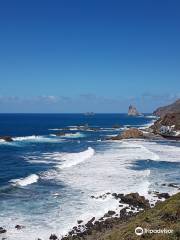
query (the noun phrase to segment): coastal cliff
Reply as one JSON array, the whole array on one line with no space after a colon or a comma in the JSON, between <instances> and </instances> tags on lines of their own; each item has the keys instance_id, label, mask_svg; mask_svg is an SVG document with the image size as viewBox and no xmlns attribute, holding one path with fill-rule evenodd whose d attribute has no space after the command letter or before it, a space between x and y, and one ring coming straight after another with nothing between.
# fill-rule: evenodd
<instances>
[{"instance_id":1,"label":"coastal cliff","mask_svg":"<svg viewBox=\"0 0 180 240\"><path fill-rule=\"evenodd\" d=\"M155 122L151 127L152 128L154 133L158 133L162 132L166 133L166 132L170 134L171 133L178 133L176 132L180 131L180 112L175 112L177 113L168 113L166 114Z\"/></svg>"},{"instance_id":2,"label":"coastal cliff","mask_svg":"<svg viewBox=\"0 0 180 240\"><path fill-rule=\"evenodd\" d=\"M153 113L153 114L157 116L162 117L169 113L175 113L180 112L180 99L177 100L173 103L169 105L162 107L157 108Z\"/></svg>"}]
</instances>

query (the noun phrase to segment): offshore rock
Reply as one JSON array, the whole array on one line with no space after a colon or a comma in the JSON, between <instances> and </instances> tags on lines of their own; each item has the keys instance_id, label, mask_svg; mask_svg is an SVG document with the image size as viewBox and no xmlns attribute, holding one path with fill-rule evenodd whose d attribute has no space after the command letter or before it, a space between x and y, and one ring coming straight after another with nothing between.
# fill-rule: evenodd
<instances>
[{"instance_id":1,"label":"offshore rock","mask_svg":"<svg viewBox=\"0 0 180 240\"><path fill-rule=\"evenodd\" d=\"M140 116L141 115L137 110L135 106L131 105L130 104L128 111L128 115L131 116Z\"/></svg>"},{"instance_id":2,"label":"offshore rock","mask_svg":"<svg viewBox=\"0 0 180 240\"><path fill-rule=\"evenodd\" d=\"M137 138L144 138L143 132L140 130L136 128L133 128L126 130L122 133L116 136L112 137L111 136L111 140L120 140L124 139Z\"/></svg>"}]
</instances>

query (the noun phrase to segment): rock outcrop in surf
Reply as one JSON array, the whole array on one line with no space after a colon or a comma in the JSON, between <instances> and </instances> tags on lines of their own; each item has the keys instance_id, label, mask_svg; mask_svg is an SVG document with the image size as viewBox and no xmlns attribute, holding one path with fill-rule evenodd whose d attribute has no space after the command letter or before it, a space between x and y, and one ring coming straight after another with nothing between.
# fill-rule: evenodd
<instances>
[{"instance_id":1,"label":"rock outcrop in surf","mask_svg":"<svg viewBox=\"0 0 180 240\"><path fill-rule=\"evenodd\" d=\"M8 136L0 136L0 140L3 140L7 142L12 142L13 141L12 137Z\"/></svg>"},{"instance_id":2,"label":"rock outcrop in surf","mask_svg":"<svg viewBox=\"0 0 180 240\"><path fill-rule=\"evenodd\" d=\"M136 128L132 128L128 129L121 133L116 136L114 136L110 139L113 140L120 140L124 139L137 138L143 138L144 136L142 131Z\"/></svg>"}]
</instances>

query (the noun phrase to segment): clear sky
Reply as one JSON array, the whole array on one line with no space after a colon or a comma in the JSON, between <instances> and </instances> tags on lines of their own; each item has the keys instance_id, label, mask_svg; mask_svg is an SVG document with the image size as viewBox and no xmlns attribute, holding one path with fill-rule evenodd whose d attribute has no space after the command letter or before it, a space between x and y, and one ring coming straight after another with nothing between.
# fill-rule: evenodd
<instances>
[{"instance_id":1,"label":"clear sky","mask_svg":"<svg viewBox=\"0 0 180 240\"><path fill-rule=\"evenodd\" d=\"M54 0L0 0L0 112L84 112L88 111L101 112L126 112L129 104L136 104L141 112L150 112L156 107L173 101L180 96L180 0L174 0Z\"/></svg>"}]
</instances>

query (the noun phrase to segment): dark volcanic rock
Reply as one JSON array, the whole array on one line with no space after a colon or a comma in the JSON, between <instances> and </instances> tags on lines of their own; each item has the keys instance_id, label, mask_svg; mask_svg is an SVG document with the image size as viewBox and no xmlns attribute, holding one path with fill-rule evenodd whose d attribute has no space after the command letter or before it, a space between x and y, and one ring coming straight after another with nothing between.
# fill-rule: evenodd
<instances>
[{"instance_id":1,"label":"dark volcanic rock","mask_svg":"<svg viewBox=\"0 0 180 240\"><path fill-rule=\"evenodd\" d=\"M146 200L144 196L141 196L137 193L132 193L125 195L122 197L121 198L121 202L137 207L148 208L150 207L149 201L147 199Z\"/></svg>"},{"instance_id":2,"label":"dark volcanic rock","mask_svg":"<svg viewBox=\"0 0 180 240\"><path fill-rule=\"evenodd\" d=\"M110 217L116 213L115 211L111 211L111 210L107 212L104 216L105 217Z\"/></svg>"},{"instance_id":3,"label":"dark volcanic rock","mask_svg":"<svg viewBox=\"0 0 180 240\"><path fill-rule=\"evenodd\" d=\"M123 194L112 193L112 195L115 199L119 199L123 196L125 195Z\"/></svg>"},{"instance_id":4,"label":"dark volcanic rock","mask_svg":"<svg viewBox=\"0 0 180 240\"><path fill-rule=\"evenodd\" d=\"M5 141L8 142L12 142L13 141L12 137L8 136L0 136L0 139Z\"/></svg>"},{"instance_id":5,"label":"dark volcanic rock","mask_svg":"<svg viewBox=\"0 0 180 240\"><path fill-rule=\"evenodd\" d=\"M84 221L82 220L78 220L77 223L80 224Z\"/></svg>"},{"instance_id":6,"label":"dark volcanic rock","mask_svg":"<svg viewBox=\"0 0 180 240\"><path fill-rule=\"evenodd\" d=\"M167 199L171 197L170 196L168 193L160 193L156 194L159 199L163 198Z\"/></svg>"},{"instance_id":7,"label":"dark volcanic rock","mask_svg":"<svg viewBox=\"0 0 180 240\"><path fill-rule=\"evenodd\" d=\"M92 219L88 221L85 225L88 229L89 228L93 226L93 223L95 219L95 217L92 218Z\"/></svg>"},{"instance_id":8,"label":"dark volcanic rock","mask_svg":"<svg viewBox=\"0 0 180 240\"><path fill-rule=\"evenodd\" d=\"M24 228L26 227L21 225L17 225L14 227L18 230L20 230Z\"/></svg>"},{"instance_id":9,"label":"dark volcanic rock","mask_svg":"<svg viewBox=\"0 0 180 240\"><path fill-rule=\"evenodd\" d=\"M167 106L161 107L157 109L152 113L155 115L161 117L165 116L167 113L175 113L180 112L180 99L177 100L177 101Z\"/></svg>"},{"instance_id":10,"label":"dark volcanic rock","mask_svg":"<svg viewBox=\"0 0 180 240\"><path fill-rule=\"evenodd\" d=\"M50 238L48 239L53 240L57 240L58 238L55 234L51 234Z\"/></svg>"},{"instance_id":11,"label":"dark volcanic rock","mask_svg":"<svg viewBox=\"0 0 180 240\"><path fill-rule=\"evenodd\" d=\"M7 231L7 230L1 227L0 228L0 234L6 233Z\"/></svg>"},{"instance_id":12,"label":"dark volcanic rock","mask_svg":"<svg viewBox=\"0 0 180 240\"><path fill-rule=\"evenodd\" d=\"M168 184L168 187L178 188L179 187L175 184L172 183Z\"/></svg>"}]
</instances>

